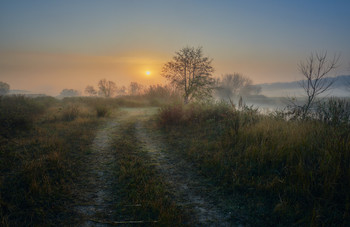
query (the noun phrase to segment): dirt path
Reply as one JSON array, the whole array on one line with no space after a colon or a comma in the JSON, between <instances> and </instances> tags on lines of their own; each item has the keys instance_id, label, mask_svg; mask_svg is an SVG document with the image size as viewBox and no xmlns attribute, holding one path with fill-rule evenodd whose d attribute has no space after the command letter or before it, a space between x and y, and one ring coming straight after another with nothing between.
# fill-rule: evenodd
<instances>
[{"instance_id":1,"label":"dirt path","mask_svg":"<svg viewBox=\"0 0 350 227\"><path fill-rule=\"evenodd\" d=\"M106 224L103 224L104 220L110 219L113 210L111 206L113 201L112 188L113 177L112 170L112 166L114 159L113 151L111 147L112 139L109 135L111 135L117 131L119 123L116 119L109 119L98 131L91 147L91 150L85 161L87 171L83 173L81 182L78 182L78 188L79 194L77 194L78 200L78 205L74 208L81 215L79 226L110 226Z\"/></svg>"},{"instance_id":2,"label":"dirt path","mask_svg":"<svg viewBox=\"0 0 350 227\"><path fill-rule=\"evenodd\" d=\"M226 214L218 204L218 201L213 199L213 193L214 188L208 184L204 178L195 172L191 164L180 157L171 153L163 141L161 134L158 132L150 131L150 129L145 126L145 122L141 119L147 119L148 116L142 115L135 118L136 136L148 153L152 161L169 184L171 186L170 190L177 204L185 208L189 208L193 211L192 218L194 223L199 226L228 226L239 225L238 223L234 223L230 220L231 214L227 212Z\"/></svg>"},{"instance_id":3,"label":"dirt path","mask_svg":"<svg viewBox=\"0 0 350 227\"><path fill-rule=\"evenodd\" d=\"M152 163L156 166L163 178L168 182L170 186L169 190L173 196L174 201L186 210L192 210L192 220L195 225L202 226L239 226L238 221L233 223L230 212L224 210L220 204L222 200L216 198L214 187L207 183L203 176L197 175L191 164L179 156L172 153L163 141L162 136L159 132L152 132L145 123L148 118L156 113L157 108L124 108L123 113L118 117L109 119L98 131L91 147L91 152L87 154L86 165L87 171L81 176L82 181L78 183L78 192L77 196L79 201L75 209L81 215L80 226L109 226L107 221L112 221L113 204L112 183L116 181L113 177L113 172L112 168L114 160L112 145L113 138L109 136L118 133L119 127L123 122L130 121L134 122L136 133L136 137L145 151L147 151Z\"/></svg>"}]
</instances>

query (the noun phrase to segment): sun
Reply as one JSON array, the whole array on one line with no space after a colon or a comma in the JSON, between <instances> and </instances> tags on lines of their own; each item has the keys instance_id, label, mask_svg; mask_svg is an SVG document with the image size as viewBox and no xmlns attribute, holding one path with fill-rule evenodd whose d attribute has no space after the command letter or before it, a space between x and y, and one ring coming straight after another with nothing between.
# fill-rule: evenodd
<instances>
[{"instance_id":1,"label":"sun","mask_svg":"<svg viewBox=\"0 0 350 227\"><path fill-rule=\"evenodd\" d=\"M150 71L146 71L146 75L150 75L152 73Z\"/></svg>"}]
</instances>

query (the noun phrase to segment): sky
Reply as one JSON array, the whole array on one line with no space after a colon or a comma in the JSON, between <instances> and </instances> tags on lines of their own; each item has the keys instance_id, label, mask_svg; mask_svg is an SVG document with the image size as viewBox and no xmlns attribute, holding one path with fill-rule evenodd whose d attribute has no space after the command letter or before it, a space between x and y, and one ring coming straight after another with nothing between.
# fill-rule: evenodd
<instances>
[{"instance_id":1,"label":"sky","mask_svg":"<svg viewBox=\"0 0 350 227\"><path fill-rule=\"evenodd\" d=\"M172 59L173 54L185 46L203 47L204 55L212 58L215 71L214 76L218 77L227 73L240 73L252 79L254 83L284 82L302 79L298 69L298 64L306 59L312 52L327 52L330 57L336 54L341 54L339 65L334 75L350 75L350 0L268 0L264 1L258 0L178 0L174 1L160 0L51 0L1 0L0 5L0 81L10 84L11 89L28 90L37 93L56 95L64 88L82 90L88 85L96 86L97 82L103 78L114 81L118 86L127 85L134 80L145 85L167 83L160 75L163 65Z\"/></svg>"}]
</instances>

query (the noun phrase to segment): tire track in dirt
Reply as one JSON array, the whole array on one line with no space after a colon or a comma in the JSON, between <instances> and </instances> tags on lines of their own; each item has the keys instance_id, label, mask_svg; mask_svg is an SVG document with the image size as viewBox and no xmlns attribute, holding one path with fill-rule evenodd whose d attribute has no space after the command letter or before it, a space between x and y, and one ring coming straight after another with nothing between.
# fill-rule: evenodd
<instances>
[{"instance_id":1,"label":"tire track in dirt","mask_svg":"<svg viewBox=\"0 0 350 227\"><path fill-rule=\"evenodd\" d=\"M114 161L114 157L112 147L112 138L109 136L114 134L118 129L119 124L117 119L109 119L97 132L94 140L92 144L90 153L86 155L85 163L87 171L82 174L81 179L77 184L76 196L78 199L77 205L75 207L76 212L81 216L79 226L110 226L101 222L98 221L102 220L108 220L111 218L113 209L112 210L113 198L112 192L113 174L112 165Z\"/></svg>"},{"instance_id":2,"label":"tire track in dirt","mask_svg":"<svg viewBox=\"0 0 350 227\"><path fill-rule=\"evenodd\" d=\"M199 226L241 226L238 221L232 221L231 214L222 210L220 204L224 200L215 198L211 193L214 188L205 183L206 181L203 177L197 174L191 164L177 155L173 155L163 141L162 136L159 132L152 132L145 125L146 120L155 113L156 108L124 108L123 115L107 121L98 131L92 144L90 153L86 155L85 168L87 171L82 174L81 179L77 184L76 195L77 200L75 210L80 216L79 226L112 226L104 223L112 223L113 209L113 204L114 198L112 192L113 183L116 179L113 178L113 167L114 158L112 146L113 139L109 135L115 135L120 130L119 125L126 121L133 121L136 129L136 137L142 146L147 152L152 162L159 171L162 176L170 185L169 191L174 197L175 202L186 210L192 210L192 220L194 225Z\"/></svg>"},{"instance_id":3,"label":"tire track in dirt","mask_svg":"<svg viewBox=\"0 0 350 227\"><path fill-rule=\"evenodd\" d=\"M193 223L198 226L241 226L238 222L236 223L230 220L231 214L223 212L221 208L218 205L218 201L214 200L210 194L212 189L205 182L206 180L200 175L196 174L191 164L185 160L171 153L163 142L160 133L158 132L151 131L145 127L145 123L138 118L135 123L136 132L136 136L148 153L152 161L167 181L171 187L170 190L173 195L177 204L185 208L189 208L193 210Z\"/></svg>"}]
</instances>

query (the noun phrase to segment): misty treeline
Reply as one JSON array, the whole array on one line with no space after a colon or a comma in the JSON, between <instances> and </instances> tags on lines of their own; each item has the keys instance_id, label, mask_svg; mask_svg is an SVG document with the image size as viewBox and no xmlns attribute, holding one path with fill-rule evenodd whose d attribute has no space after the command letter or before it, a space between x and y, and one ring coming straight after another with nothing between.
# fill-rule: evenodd
<instances>
[{"instance_id":1,"label":"misty treeline","mask_svg":"<svg viewBox=\"0 0 350 227\"><path fill-rule=\"evenodd\" d=\"M163 65L161 74L169 83L165 85L160 84L148 86L143 85L137 82L131 82L128 86L122 85L110 80L104 79L99 80L96 85L87 85L83 94L89 96L107 97L108 98L126 96L135 96L169 98L183 99L183 103L200 102L223 101L229 103L235 109L237 105L240 108L245 106L245 100L264 99L268 98L260 94L262 88L258 85L254 85L252 80L248 77L240 73L229 73L216 77L212 74L216 71L213 66L213 60L204 55L202 47L185 47L174 53L172 60ZM329 58L326 53L313 53L303 62L299 63L299 71L302 76L299 85L304 90L303 97L286 97L287 101L284 112L290 118L294 118L305 119L310 117L314 119L316 111L324 111L328 100L320 97L325 96L332 87L335 79L330 76L338 66L339 58L336 54L333 58ZM80 91L73 89L63 89L58 97L73 97L83 95ZM9 93L9 84L0 81L0 95ZM345 107L345 104L338 103L338 105L332 104L333 107L338 106ZM348 103L345 99L341 103ZM350 80L348 86L350 92ZM333 98L333 101L338 99Z\"/></svg>"},{"instance_id":2,"label":"misty treeline","mask_svg":"<svg viewBox=\"0 0 350 227\"><path fill-rule=\"evenodd\" d=\"M4 82L1 82L0 80L0 95L4 95L8 93L10 89L10 85Z\"/></svg>"},{"instance_id":3,"label":"misty treeline","mask_svg":"<svg viewBox=\"0 0 350 227\"><path fill-rule=\"evenodd\" d=\"M223 100L233 102L233 100L246 96L256 95L261 92L261 87L253 84L253 82L250 78L239 73L221 75L221 77L217 78L213 76L214 68L212 65L212 60L204 56L201 46L197 48L191 47L186 47L175 53L174 59L163 66L161 75L169 81L169 84L161 85L160 84L148 86L143 85L137 82L132 82L127 86L122 85L118 86L116 82L104 79L99 80L96 86L89 85L84 89L84 94L90 96L111 97L128 96L158 96L162 97L167 96L182 96L184 103L195 101ZM82 94L79 91L72 89L63 89L59 96L65 97L78 96Z\"/></svg>"},{"instance_id":4,"label":"misty treeline","mask_svg":"<svg viewBox=\"0 0 350 227\"><path fill-rule=\"evenodd\" d=\"M98 83L96 89L94 86L88 85L85 89L85 94L89 96L97 96L111 98L111 97L130 96L140 96L165 97L178 95L178 91L173 87L169 85L161 85L161 84L146 86L137 82L131 82L128 87L123 85L118 87L115 82L104 79L101 79Z\"/></svg>"},{"instance_id":5,"label":"misty treeline","mask_svg":"<svg viewBox=\"0 0 350 227\"><path fill-rule=\"evenodd\" d=\"M213 76L214 68L212 65L212 60L204 56L201 48L186 47L175 53L173 60L165 64L162 71L162 76L166 78L170 83L180 91L186 104L192 101L205 101L211 99L229 102L235 109L238 102L238 108L245 108L247 107L243 100L246 97L259 95L261 91L261 87L253 84L251 79L238 73L222 75L220 78L215 79ZM349 100L336 98L321 98L321 95L326 95L336 80L330 76L338 66L340 56L335 54L333 58L327 57L327 52L321 53L316 53L311 54L305 61L299 64L299 71L303 77L300 82L300 87L304 89L303 97L298 99L295 97L287 97L288 103L284 109L278 113L288 119L300 119L304 120L308 118L318 119L328 121L338 119L345 119L349 120L350 114L350 107Z\"/></svg>"}]
</instances>

